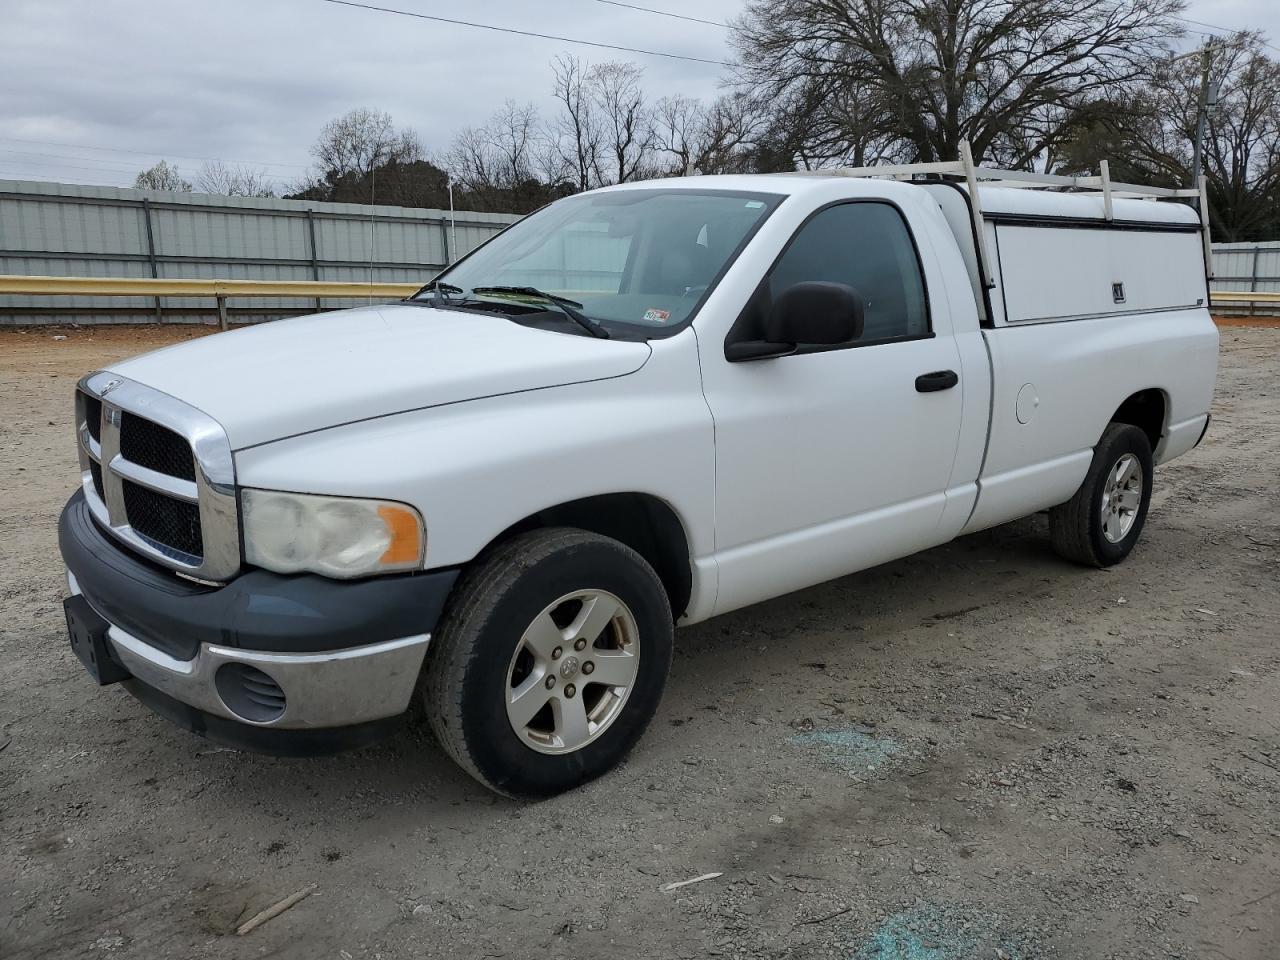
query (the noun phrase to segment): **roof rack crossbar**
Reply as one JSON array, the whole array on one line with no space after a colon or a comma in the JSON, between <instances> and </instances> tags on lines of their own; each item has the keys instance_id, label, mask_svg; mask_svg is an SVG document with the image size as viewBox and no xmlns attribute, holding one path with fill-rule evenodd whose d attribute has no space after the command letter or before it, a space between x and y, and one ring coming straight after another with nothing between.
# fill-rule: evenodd
<instances>
[{"instance_id":1,"label":"roof rack crossbar","mask_svg":"<svg viewBox=\"0 0 1280 960\"><path fill-rule=\"evenodd\" d=\"M1198 188L1172 188L1112 181L1106 168L1107 162L1103 160L1104 170L1098 175L1061 175L980 166L965 162L963 158L970 145L966 141L961 144L961 160L907 164L818 169L795 172L803 176L886 177L897 179L909 179L931 175L962 178L993 185L1024 186L1086 191L1123 193L1129 196L1176 199L1193 199L1201 196Z\"/></svg>"},{"instance_id":2,"label":"roof rack crossbar","mask_svg":"<svg viewBox=\"0 0 1280 960\"><path fill-rule=\"evenodd\" d=\"M973 163L971 147L967 140L961 142L957 161L821 169L797 171L799 175L880 178L908 180L931 176L962 179L966 182L973 222L980 282L990 289L996 286L987 249L985 223L978 186L982 184L1025 189L1054 188L1069 191L1102 193L1105 220L1114 221L1113 200L1118 197L1160 200L1194 199L1200 215L1205 254L1207 276L1213 276L1209 228L1207 191L1204 179L1194 188L1172 188L1111 181L1108 161L1101 160L1099 175L1079 176L1058 175L978 166Z\"/></svg>"}]
</instances>

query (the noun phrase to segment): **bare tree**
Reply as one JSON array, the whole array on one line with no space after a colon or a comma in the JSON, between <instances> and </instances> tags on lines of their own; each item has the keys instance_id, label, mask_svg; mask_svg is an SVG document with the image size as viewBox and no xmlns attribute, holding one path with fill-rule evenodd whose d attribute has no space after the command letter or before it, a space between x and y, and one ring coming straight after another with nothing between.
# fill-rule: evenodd
<instances>
[{"instance_id":1,"label":"bare tree","mask_svg":"<svg viewBox=\"0 0 1280 960\"><path fill-rule=\"evenodd\" d=\"M510 189L536 177L535 167L539 159L539 120L535 109L531 104L519 105L510 100L482 126L465 128L458 133L446 156L447 166L455 179L469 189L477 192Z\"/></svg>"},{"instance_id":2,"label":"bare tree","mask_svg":"<svg viewBox=\"0 0 1280 960\"><path fill-rule=\"evenodd\" d=\"M1203 155L1203 172L1207 179L1213 232L1218 239L1229 241L1269 238L1280 233L1280 64L1268 57L1259 34L1246 32L1213 40L1211 47L1211 77L1219 83L1222 94L1209 116ZM1066 172L1093 170L1101 158L1109 158L1113 176L1173 186L1189 185L1192 175L1192 159L1200 90L1200 66L1197 60L1165 60L1150 83L1132 97L1114 100L1080 118L1073 139L1065 145L1059 166Z\"/></svg>"},{"instance_id":3,"label":"bare tree","mask_svg":"<svg viewBox=\"0 0 1280 960\"><path fill-rule=\"evenodd\" d=\"M553 96L562 105L560 114L550 125L549 138L554 144L562 162L569 170L576 190L587 190L594 186L599 168L602 133L599 120L587 83L588 70L578 58L562 54L553 61L554 81Z\"/></svg>"},{"instance_id":4,"label":"bare tree","mask_svg":"<svg viewBox=\"0 0 1280 960\"><path fill-rule=\"evenodd\" d=\"M196 188L199 192L227 196L250 197L272 197L276 195L275 189L265 170L225 164L221 161L210 161L204 165L196 179Z\"/></svg>"},{"instance_id":5,"label":"bare tree","mask_svg":"<svg viewBox=\"0 0 1280 960\"><path fill-rule=\"evenodd\" d=\"M620 183L643 178L649 160L653 137L651 120L641 85L643 70L635 64L624 62L605 62L592 67L587 78L592 101L599 113L604 134L599 175L602 182Z\"/></svg>"},{"instance_id":6,"label":"bare tree","mask_svg":"<svg viewBox=\"0 0 1280 960\"><path fill-rule=\"evenodd\" d=\"M565 175L566 167L559 150L550 140L535 108L530 104L521 105L510 100L481 127L469 127L459 131L443 159L454 181L468 194L466 202L478 209L526 212L572 190L571 179Z\"/></svg>"},{"instance_id":7,"label":"bare tree","mask_svg":"<svg viewBox=\"0 0 1280 960\"><path fill-rule=\"evenodd\" d=\"M670 160L658 173L664 176L755 172L761 169L759 150L766 131L768 116L758 102L744 93L732 93L718 98L708 105L682 95L664 97L654 105L652 120L652 148L655 154L668 156Z\"/></svg>"},{"instance_id":8,"label":"bare tree","mask_svg":"<svg viewBox=\"0 0 1280 960\"><path fill-rule=\"evenodd\" d=\"M767 112L757 100L749 95L739 92L719 97L701 113L701 127L695 164L696 171L705 174L756 172L772 172L775 168L762 158L761 152L767 131Z\"/></svg>"},{"instance_id":9,"label":"bare tree","mask_svg":"<svg viewBox=\"0 0 1280 960\"><path fill-rule=\"evenodd\" d=\"M1239 240L1275 236L1280 227L1280 64L1264 55L1258 34L1244 34L1223 48L1217 69L1221 71L1223 93L1210 119L1203 164L1211 185L1210 210L1216 212L1214 222L1224 240Z\"/></svg>"},{"instance_id":10,"label":"bare tree","mask_svg":"<svg viewBox=\"0 0 1280 960\"><path fill-rule=\"evenodd\" d=\"M136 176L134 185L136 189L162 190L176 192L191 192L192 184L181 177L178 167L162 159L150 168L142 171Z\"/></svg>"},{"instance_id":11,"label":"bare tree","mask_svg":"<svg viewBox=\"0 0 1280 960\"><path fill-rule=\"evenodd\" d=\"M1181 30L1172 18L1183 8L1182 0L749 0L745 15L735 23L736 84L775 105L779 140L794 139L798 163L815 163L882 158L926 161L955 158L961 140L971 141L976 157L1025 168L1069 136L1075 110L1092 101L1117 95L1141 81Z\"/></svg>"},{"instance_id":12,"label":"bare tree","mask_svg":"<svg viewBox=\"0 0 1280 960\"><path fill-rule=\"evenodd\" d=\"M310 151L323 175L335 178L353 174L359 177L368 176L379 166L389 162L409 163L422 159L423 152L416 133L409 129L397 130L389 113L366 108L357 108L327 123Z\"/></svg>"},{"instance_id":13,"label":"bare tree","mask_svg":"<svg viewBox=\"0 0 1280 960\"><path fill-rule=\"evenodd\" d=\"M497 185L497 162L492 150L488 132L482 127L464 127L456 135L444 158L446 166L453 180L472 192L492 191Z\"/></svg>"},{"instance_id":14,"label":"bare tree","mask_svg":"<svg viewBox=\"0 0 1280 960\"><path fill-rule=\"evenodd\" d=\"M354 202L373 202L395 181L395 201L403 203L416 196L428 203L438 204L438 169L428 162L416 132L409 128L397 129L388 113L365 108L358 108L328 122L310 150L317 167L290 190L289 195L297 198ZM414 181L421 181L421 189L415 189Z\"/></svg>"},{"instance_id":15,"label":"bare tree","mask_svg":"<svg viewBox=\"0 0 1280 960\"><path fill-rule=\"evenodd\" d=\"M579 191L577 171L572 167L564 155L561 141L553 124L543 124L531 153L532 165L536 175L547 187L561 195L571 194Z\"/></svg>"},{"instance_id":16,"label":"bare tree","mask_svg":"<svg viewBox=\"0 0 1280 960\"><path fill-rule=\"evenodd\" d=\"M540 125L536 108L531 104L519 105L508 99L502 108L490 120L487 126L489 142L496 158L498 182L500 186L512 187L536 178L535 165Z\"/></svg>"},{"instance_id":17,"label":"bare tree","mask_svg":"<svg viewBox=\"0 0 1280 960\"><path fill-rule=\"evenodd\" d=\"M687 176L697 172L697 166L702 150L702 142L707 136L707 116L700 102L684 95L678 94L660 99L655 105L652 118L653 148L657 153L667 155L670 159L662 173L669 176Z\"/></svg>"}]
</instances>

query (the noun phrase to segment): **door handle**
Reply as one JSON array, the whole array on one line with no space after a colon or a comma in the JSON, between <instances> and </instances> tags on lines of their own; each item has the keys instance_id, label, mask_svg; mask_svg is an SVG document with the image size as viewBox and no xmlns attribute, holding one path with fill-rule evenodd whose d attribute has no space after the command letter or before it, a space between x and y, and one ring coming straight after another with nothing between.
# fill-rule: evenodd
<instances>
[{"instance_id":1,"label":"door handle","mask_svg":"<svg viewBox=\"0 0 1280 960\"><path fill-rule=\"evenodd\" d=\"M951 370L942 370L920 375L915 379L915 387L917 391L923 393L940 391L949 389L957 385L959 379L957 373Z\"/></svg>"}]
</instances>

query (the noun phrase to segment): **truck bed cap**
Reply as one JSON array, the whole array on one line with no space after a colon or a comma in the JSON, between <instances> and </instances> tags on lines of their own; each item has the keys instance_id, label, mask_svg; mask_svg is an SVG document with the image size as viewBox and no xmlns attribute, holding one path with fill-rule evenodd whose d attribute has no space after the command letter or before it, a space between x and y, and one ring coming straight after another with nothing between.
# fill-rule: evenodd
<instances>
[{"instance_id":1,"label":"truck bed cap","mask_svg":"<svg viewBox=\"0 0 1280 960\"><path fill-rule=\"evenodd\" d=\"M1080 194L991 186L978 186L981 204L985 216L999 218L1020 217L1039 218L1047 217L1077 220L1105 220L1105 203L1102 195L1096 193ZM1116 196L1113 200L1114 220L1161 224L1184 224L1193 228L1199 226L1199 217L1195 209L1187 204ZM960 182L956 187L968 193L967 186Z\"/></svg>"}]
</instances>

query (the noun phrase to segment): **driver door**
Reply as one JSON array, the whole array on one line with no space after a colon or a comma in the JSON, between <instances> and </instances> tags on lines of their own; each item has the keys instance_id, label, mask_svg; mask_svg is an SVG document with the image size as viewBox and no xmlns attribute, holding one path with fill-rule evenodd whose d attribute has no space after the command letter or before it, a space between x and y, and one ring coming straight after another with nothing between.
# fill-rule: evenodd
<instances>
[{"instance_id":1,"label":"driver door","mask_svg":"<svg viewBox=\"0 0 1280 960\"><path fill-rule=\"evenodd\" d=\"M849 201L820 209L797 230L728 338L756 339L774 298L793 283L825 280L851 285L865 301L865 329L855 343L746 362L726 361L722 344L701 344L704 391L716 425L716 557L720 575L716 614L874 565L950 539L938 533L961 426L961 388L938 386L951 378L924 375L960 371L960 359L941 293L931 302L922 261L905 218L895 205L880 201Z\"/></svg>"}]
</instances>

